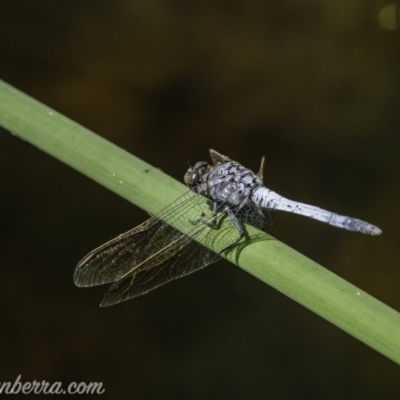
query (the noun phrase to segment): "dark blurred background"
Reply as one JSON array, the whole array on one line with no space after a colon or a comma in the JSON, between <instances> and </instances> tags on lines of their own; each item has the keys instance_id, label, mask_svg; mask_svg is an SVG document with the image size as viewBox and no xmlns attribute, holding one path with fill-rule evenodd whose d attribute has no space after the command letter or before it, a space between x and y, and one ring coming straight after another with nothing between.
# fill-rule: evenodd
<instances>
[{"instance_id":1,"label":"dark blurred background","mask_svg":"<svg viewBox=\"0 0 400 400\"><path fill-rule=\"evenodd\" d=\"M243 1L177 0L51 1L0 0L0 78L6 81L180 180L189 163L207 159L210 146L256 171L262 154L266 156L265 185L290 198L366 220L383 228L383 236L375 238L349 233L301 217L275 213L271 234L399 311L400 307L400 213L399 209L400 81L399 1L365 0L253 0ZM103 382L107 392L101 398L162 399L399 399L400 383L398 366L306 309L225 261L129 302L105 310L98 307L105 288L77 289L71 281L75 265L88 251L145 220L147 214L36 149L0 129L0 254L1 310L0 381L14 381L20 373L23 381Z\"/></svg>"}]
</instances>

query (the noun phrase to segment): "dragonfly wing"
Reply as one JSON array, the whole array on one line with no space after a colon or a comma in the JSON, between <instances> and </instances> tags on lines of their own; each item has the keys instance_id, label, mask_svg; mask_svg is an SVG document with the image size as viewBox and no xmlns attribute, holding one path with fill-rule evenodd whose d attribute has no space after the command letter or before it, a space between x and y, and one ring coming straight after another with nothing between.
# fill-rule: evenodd
<instances>
[{"instance_id":1,"label":"dragonfly wing","mask_svg":"<svg viewBox=\"0 0 400 400\"><path fill-rule=\"evenodd\" d=\"M273 224L272 216L268 210L262 210L256 207L251 206L246 204L238 211L236 215L240 220L249 224L261 230L264 230L266 226L272 226Z\"/></svg>"},{"instance_id":2,"label":"dragonfly wing","mask_svg":"<svg viewBox=\"0 0 400 400\"><path fill-rule=\"evenodd\" d=\"M209 149L210 157L214 166L218 166L219 165L227 162L232 161L230 158L221 154L215 150L213 149Z\"/></svg>"},{"instance_id":3,"label":"dragonfly wing","mask_svg":"<svg viewBox=\"0 0 400 400\"><path fill-rule=\"evenodd\" d=\"M101 306L110 306L129 299L146 293L170 281L184 276L194 272L216 261L220 258L217 254L196 242L186 235L182 235L177 240L164 248L146 260L140 265L111 286L105 294Z\"/></svg>"},{"instance_id":4,"label":"dragonfly wing","mask_svg":"<svg viewBox=\"0 0 400 400\"><path fill-rule=\"evenodd\" d=\"M273 218L271 214L268 210L262 210L262 212L264 216L265 220L265 224L264 228L267 226L272 227L273 225ZM263 230L262 228L258 228L262 230Z\"/></svg>"},{"instance_id":5,"label":"dragonfly wing","mask_svg":"<svg viewBox=\"0 0 400 400\"><path fill-rule=\"evenodd\" d=\"M152 255L178 238L182 235L179 231L167 224L173 220L179 226L183 226L188 219L199 219L200 211L196 208L204 201L203 197L189 191L169 205L156 216L149 219L142 224L108 242L91 252L80 261L75 269L74 278L75 285L83 287L94 286L117 281L123 276L141 264ZM189 228L185 233L198 229L194 226Z\"/></svg>"},{"instance_id":6,"label":"dragonfly wing","mask_svg":"<svg viewBox=\"0 0 400 400\"><path fill-rule=\"evenodd\" d=\"M75 270L74 277L74 281L77 286L86 287L99 285L117 281L128 272L133 269L165 245L166 238L172 241L181 235L180 233L168 225L153 217L149 219L137 227L117 237L91 252L80 261Z\"/></svg>"}]
</instances>

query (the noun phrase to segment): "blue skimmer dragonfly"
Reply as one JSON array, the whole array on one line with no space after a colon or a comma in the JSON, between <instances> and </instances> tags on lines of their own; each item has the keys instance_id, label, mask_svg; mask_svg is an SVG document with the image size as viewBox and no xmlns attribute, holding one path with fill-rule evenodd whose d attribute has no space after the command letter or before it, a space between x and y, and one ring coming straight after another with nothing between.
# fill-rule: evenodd
<instances>
[{"instance_id":1,"label":"blue skimmer dragonfly","mask_svg":"<svg viewBox=\"0 0 400 400\"><path fill-rule=\"evenodd\" d=\"M109 306L146 293L174 279L185 276L219 260L221 254L235 246L245 235L244 222L262 230L272 225L271 210L280 210L301 215L344 229L378 236L382 230L371 224L357 219L327 211L317 207L289 200L264 186L263 181L264 158L262 158L260 170L257 174L211 148L210 153L212 164L202 161L187 170L184 179L190 190L157 214L140 225L108 242L91 252L80 261L74 273L74 281L77 286L86 287L112 283L104 296L101 306ZM213 229L219 229L222 218L228 218L235 228L235 238L221 234L221 243L217 244L215 252L196 242ZM208 199L209 211L204 212L204 196Z\"/></svg>"}]
</instances>

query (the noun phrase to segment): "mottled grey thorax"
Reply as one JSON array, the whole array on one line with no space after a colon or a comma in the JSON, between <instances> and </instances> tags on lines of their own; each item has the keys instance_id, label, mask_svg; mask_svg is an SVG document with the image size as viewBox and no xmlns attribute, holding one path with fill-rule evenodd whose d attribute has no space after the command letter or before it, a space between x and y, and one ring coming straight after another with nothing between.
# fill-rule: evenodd
<instances>
[{"instance_id":1,"label":"mottled grey thorax","mask_svg":"<svg viewBox=\"0 0 400 400\"><path fill-rule=\"evenodd\" d=\"M258 176L248 169L236 162L232 161L214 167L206 176L202 188L205 192L202 193L214 201L226 203L236 206L242 207L248 202L253 189L262 185L262 181Z\"/></svg>"}]
</instances>

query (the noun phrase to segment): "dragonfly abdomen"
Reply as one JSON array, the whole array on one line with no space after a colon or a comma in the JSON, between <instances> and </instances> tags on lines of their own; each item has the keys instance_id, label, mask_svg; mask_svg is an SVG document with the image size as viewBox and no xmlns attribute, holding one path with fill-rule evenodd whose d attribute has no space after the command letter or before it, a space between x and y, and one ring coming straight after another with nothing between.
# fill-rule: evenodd
<instances>
[{"instance_id":1,"label":"dragonfly abdomen","mask_svg":"<svg viewBox=\"0 0 400 400\"><path fill-rule=\"evenodd\" d=\"M380 229L373 225L364 221L350 217L341 215L310 205L286 199L270 189L263 187L255 189L251 198L254 203L265 209L272 210L279 210L305 216L331 225L340 228L365 234L378 235L382 232Z\"/></svg>"}]
</instances>

